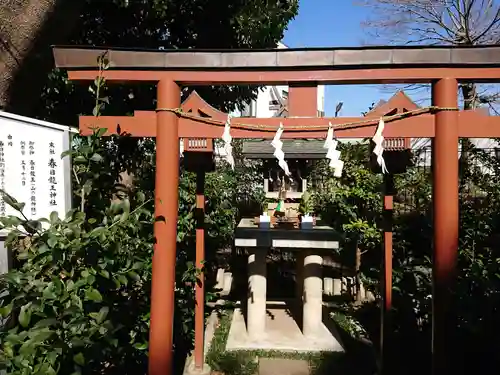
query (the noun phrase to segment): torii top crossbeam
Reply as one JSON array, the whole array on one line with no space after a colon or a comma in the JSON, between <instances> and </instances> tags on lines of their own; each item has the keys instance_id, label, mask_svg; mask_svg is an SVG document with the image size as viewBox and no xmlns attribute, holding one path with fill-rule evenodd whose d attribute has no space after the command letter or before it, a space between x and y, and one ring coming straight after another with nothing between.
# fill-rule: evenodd
<instances>
[{"instance_id":1,"label":"torii top crossbeam","mask_svg":"<svg viewBox=\"0 0 500 375\"><path fill-rule=\"evenodd\" d=\"M289 86L288 105L289 118L283 119L233 119L231 136L246 138L271 138L281 121L285 127L283 138L324 138L330 121L333 125L359 121L359 119L317 118L317 84L432 83L432 104L438 108L457 109L458 82L500 82L500 45L478 47L392 47L217 51L179 50L133 50L79 47L55 47L54 52L56 67L67 69L70 80L90 81L99 75L97 60L105 52L111 66L101 74L110 82L141 81L158 83L158 112L137 112L135 118L81 118L81 127L109 125L111 131L118 124L133 135L156 136L157 148L156 164L155 215L163 218L155 222L155 248L153 262L149 359L150 375L170 374L172 362L172 332L174 301L178 191L179 138L219 138L223 129L173 111L182 107L180 86L193 85L249 84L259 85L284 84ZM387 137L434 137L433 167L434 271L433 314L433 374L449 373L449 364L454 362L447 336L454 328L450 301L457 256L459 220L458 203L458 137L500 137L500 124L497 117L489 117L470 111L441 111L408 117L387 124L383 134ZM337 137L371 137L376 129L374 123L361 126L338 128ZM275 131L250 131L255 124ZM288 131L299 126L303 126L303 131Z\"/></svg>"},{"instance_id":2,"label":"torii top crossbeam","mask_svg":"<svg viewBox=\"0 0 500 375\"><path fill-rule=\"evenodd\" d=\"M500 82L500 77L498 73L500 57L500 45L477 47L455 47L451 46L417 47L412 46L402 47L327 48L256 50L141 50L76 47L55 47L54 52L56 67L80 71L69 74L72 80L88 80L88 75L81 70L96 70L98 56L107 52L110 63L110 70L106 75L108 80L157 81L162 77L167 77L183 85L234 84L286 84L296 82L313 82L327 84L398 83L428 83L441 78L451 76L459 80L470 80L484 82ZM123 74L126 69L134 70L136 74ZM357 70L357 74L353 75L351 70ZM112 73L117 69L121 73Z\"/></svg>"},{"instance_id":3,"label":"torii top crossbeam","mask_svg":"<svg viewBox=\"0 0 500 375\"><path fill-rule=\"evenodd\" d=\"M110 63L108 70L101 73L109 81L143 81L156 82L166 79L182 85L243 84L290 84L290 106L295 107L295 115L284 120L279 118L265 119L266 123L277 128L281 122L285 127L297 125L324 126L357 122L360 118L315 118L305 106L316 106L314 85L320 83L342 84L379 83L431 83L445 77L453 77L460 81L489 82L500 82L500 46L480 47L380 47L329 49L325 48L309 49L300 49L208 51L190 50L139 50L78 47L55 47L54 52L56 66L68 69L69 80L83 81L95 79L98 57L106 53ZM140 111L134 117L121 117L105 118L82 117L80 122L82 130L90 127L101 126L113 131L119 122L122 130L137 136L154 136L156 128L156 113ZM459 115L459 137L500 137L500 122L498 118L478 113L464 112ZM408 117L386 126L385 137L434 137L433 115L424 114L418 117ZM184 138L198 137L219 138L222 130L196 120L180 117L179 137ZM274 135L270 132L256 132L237 128L238 124L262 124L261 118L234 119L232 136L238 138L269 138ZM357 127L336 132L339 138L366 138L374 134L376 122L369 126ZM314 132L284 132L282 138L324 138L324 129ZM219 119L226 115L218 111ZM499 129L493 135L491 129Z\"/></svg>"}]
</instances>

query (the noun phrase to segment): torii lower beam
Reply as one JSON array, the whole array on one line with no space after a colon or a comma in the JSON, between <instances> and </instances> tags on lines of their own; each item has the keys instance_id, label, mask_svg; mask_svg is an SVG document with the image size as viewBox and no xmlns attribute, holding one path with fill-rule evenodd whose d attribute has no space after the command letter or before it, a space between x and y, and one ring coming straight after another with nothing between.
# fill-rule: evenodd
<instances>
[{"instance_id":1,"label":"torii lower beam","mask_svg":"<svg viewBox=\"0 0 500 375\"><path fill-rule=\"evenodd\" d=\"M241 129L236 126L241 125L257 125L265 123L266 125L278 127L281 122L285 129L281 138L286 139L309 138L326 138L326 130L330 122L333 125L365 121L366 117L344 117L328 118L306 117L290 117L288 118L233 118L231 122L232 126L231 132L232 138L253 138L272 139L276 133L272 131L264 131ZM81 135L91 135L94 128L108 128L106 135L116 134L118 124L122 132L128 133L135 137L156 137L157 121L156 111L136 111L133 116L80 116L79 123ZM463 138L495 138L500 137L500 116L486 116L483 112L472 110L458 112L458 137ZM431 114L424 114L400 119L385 124L384 137L405 138L435 138L435 116ZM223 128L214 126L195 119L179 117L177 121L179 125L179 138L218 138L222 136ZM374 135L377 125L375 121L373 125L354 128L336 129L334 134L339 138L370 138ZM311 131L286 131L287 127L294 126L324 126L325 130Z\"/></svg>"}]
</instances>

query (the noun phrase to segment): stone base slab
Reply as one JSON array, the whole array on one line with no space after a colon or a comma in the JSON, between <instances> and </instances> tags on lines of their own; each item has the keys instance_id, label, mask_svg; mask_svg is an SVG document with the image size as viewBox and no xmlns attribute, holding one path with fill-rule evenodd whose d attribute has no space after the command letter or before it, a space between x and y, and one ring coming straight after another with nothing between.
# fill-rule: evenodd
<instances>
[{"instance_id":1,"label":"stone base slab","mask_svg":"<svg viewBox=\"0 0 500 375\"><path fill-rule=\"evenodd\" d=\"M240 308L235 309L227 342L226 350L267 350L310 352L324 351L337 352L343 352L344 350L339 342L332 332L323 324L315 337L304 337L296 321L286 309L286 304L283 302L273 302L272 304L268 303L266 323L266 333L260 337L253 340L249 338L243 314Z\"/></svg>"}]
</instances>

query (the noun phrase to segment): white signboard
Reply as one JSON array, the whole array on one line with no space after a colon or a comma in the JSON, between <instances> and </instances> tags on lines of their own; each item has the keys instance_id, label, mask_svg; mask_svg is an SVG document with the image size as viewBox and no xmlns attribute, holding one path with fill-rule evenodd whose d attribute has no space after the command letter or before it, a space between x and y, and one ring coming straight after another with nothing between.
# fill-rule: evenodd
<instances>
[{"instance_id":1,"label":"white signboard","mask_svg":"<svg viewBox=\"0 0 500 375\"><path fill-rule=\"evenodd\" d=\"M69 127L50 123L16 115L0 111L0 188L12 196L18 201L25 203L24 214L27 218L32 219L48 218L53 211L57 211L61 218L65 217L67 211L71 210L71 168L69 156L61 160L61 153L69 149L70 145L70 133L74 130ZM11 215L19 215L0 198L0 216ZM0 236L6 234L0 232Z\"/></svg>"}]
</instances>

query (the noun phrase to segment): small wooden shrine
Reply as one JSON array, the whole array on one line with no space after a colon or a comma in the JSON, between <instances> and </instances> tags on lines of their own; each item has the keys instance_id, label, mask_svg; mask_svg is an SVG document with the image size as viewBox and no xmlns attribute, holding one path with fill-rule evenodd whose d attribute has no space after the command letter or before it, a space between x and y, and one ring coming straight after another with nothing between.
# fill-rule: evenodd
<instances>
[{"instance_id":1,"label":"small wooden shrine","mask_svg":"<svg viewBox=\"0 0 500 375\"><path fill-rule=\"evenodd\" d=\"M324 140L313 140L301 139L299 140L283 140L283 151L291 173L290 177L286 176L283 170L279 167L278 162L273 154L274 149L268 140L256 140L252 141L248 140L243 143L243 156L249 159L261 159L263 162L262 170L264 190L267 198L272 199L278 199L281 183L284 177L285 184L286 198L292 200L299 200L307 190L308 182L308 172L315 160L324 159L327 151L323 146Z\"/></svg>"}]
</instances>

